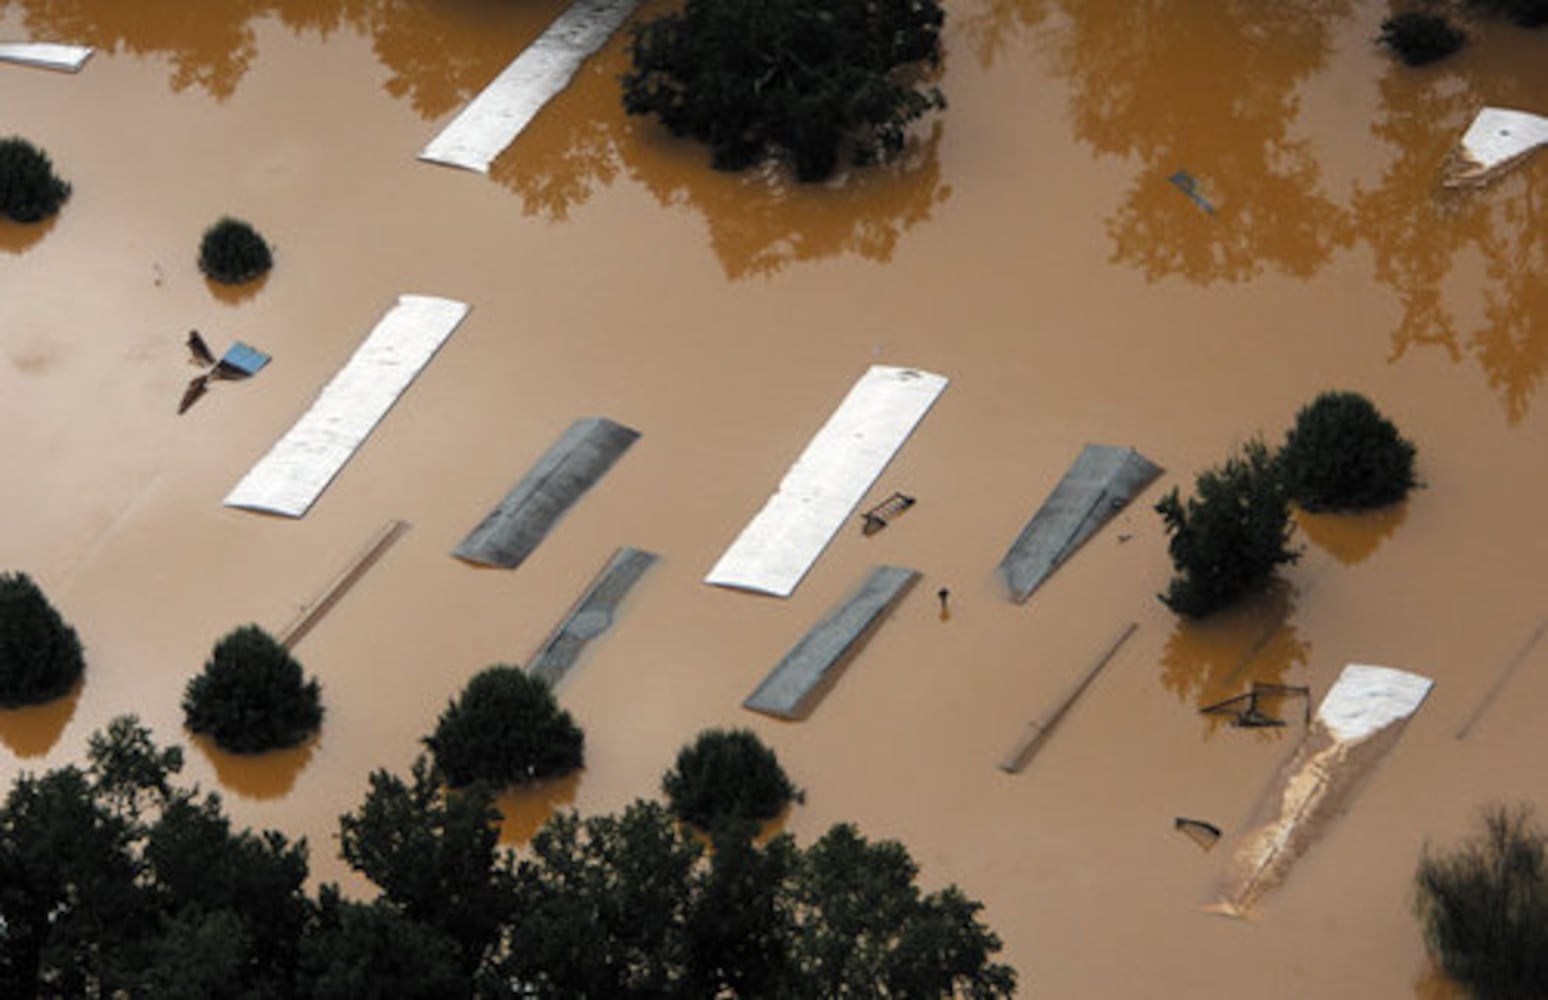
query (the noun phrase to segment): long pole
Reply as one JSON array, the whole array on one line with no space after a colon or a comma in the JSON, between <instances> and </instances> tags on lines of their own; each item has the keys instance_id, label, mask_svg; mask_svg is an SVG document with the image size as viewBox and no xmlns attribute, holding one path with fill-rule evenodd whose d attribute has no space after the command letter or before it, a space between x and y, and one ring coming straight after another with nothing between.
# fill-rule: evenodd
<instances>
[{"instance_id":1,"label":"long pole","mask_svg":"<svg viewBox=\"0 0 1548 1000\"><path fill-rule=\"evenodd\" d=\"M1077 682L1040 717L1029 722L1022 737L1000 762L998 766L1008 773L1017 773L1024 768L1059 721L1100 672L1113 658L1122 646L1137 629L1137 623L1129 622L1092 663Z\"/></svg>"}]
</instances>

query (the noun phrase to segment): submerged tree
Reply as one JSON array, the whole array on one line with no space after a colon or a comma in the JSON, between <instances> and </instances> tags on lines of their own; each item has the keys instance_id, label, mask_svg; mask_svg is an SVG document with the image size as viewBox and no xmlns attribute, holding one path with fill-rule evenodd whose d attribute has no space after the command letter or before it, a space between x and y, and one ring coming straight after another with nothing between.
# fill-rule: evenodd
<instances>
[{"instance_id":1,"label":"submerged tree","mask_svg":"<svg viewBox=\"0 0 1548 1000\"><path fill-rule=\"evenodd\" d=\"M918 83L919 68L938 64L943 11L937 0L688 0L682 10L666 13L633 29L633 70L623 76L625 109L632 114L654 114L672 133L708 143L716 169L737 171L769 159L788 162L801 182L828 178L846 158L860 165L897 155L904 147L908 126L928 112L945 106L940 90Z\"/></svg>"},{"instance_id":2,"label":"submerged tree","mask_svg":"<svg viewBox=\"0 0 1548 1000\"><path fill-rule=\"evenodd\" d=\"M52 162L44 152L26 140L16 136L0 138L0 214L17 222L32 223L54 215L69 196L72 187L54 173Z\"/></svg>"},{"instance_id":3,"label":"submerged tree","mask_svg":"<svg viewBox=\"0 0 1548 1000\"><path fill-rule=\"evenodd\" d=\"M1266 582L1278 565L1294 562L1299 556L1288 544L1291 528L1287 495L1276 458L1260 440L1252 440L1216 468L1206 470L1196 478L1196 495L1183 502L1176 487L1156 504L1169 536L1169 550L1176 572L1161 600L1177 613L1198 618L1223 607Z\"/></svg>"},{"instance_id":4,"label":"submerged tree","mask_svg":"<svg viewBox=\"0 0 1548 1000\"><path fill-rule=\"evenodd\" d=\"M182 703L186 724L192 732L208 734L221 749L236 753L257 753L301 744L320 726L323 714L318 680L304 678L302 667L282 645L254 624L236 629L218 642L203 671L188 682Z\"/></svg>"},{"instance_id":5,"label":"submerged tree","mask_svg":"<svg viewBox=\"0 0 1548 1000\"><path fill-rule=\"evenodd\" d=\"M474 676L461 694L442 713L433 734L424 741L434 753L436 765L449 784L458 788L480 780L498 786L527 783L565 774L583 765L584 735L569 713L559 707L548 684L515 666L494 665Z\"/></svg>"},{"instance_id":6,"label":"submerged tree","mask_svg":"<svg viewBox=\"0 0 1548 1000\"><path fill-rule=\"evenodd\" d=\"M1495 807L1484 812L1484 833L1452 851L1433 855L1426 847L1416 872L1416 907L1429 948L1447 973L1473 995L1486 1000L1527 1000L1544 996L1548 989L1548 837L1532 822L1529 810Z\"/></svg>"},{"instance_id":7,"label":"submerged tree","mask_svg":"<svg viewBox=\"0 0 1548 1000\"><path fill-rule=\"evenodd\" d=\"M1366 397L1354 392L1324 392L1299 412L1279 457L1288 497L1309 511L1359 510L1383 506L1402 500L1415 485L1413 466L1416 449Z\"/></svg>"},{"instance_id":8,"label":"submerged tree","mask_svg":"<svg viewBox=\"0 0 1548 1000\"><path fill-rule=\"evenodd\" d=\"M242 284L263 275L271 269L273 261L270 247L261 235L247 222L230 217L223 217L204 232L200 245L199 264L201 271L213 280L228 285Z\"/></svg>"},{"instance_id":9,"label":"submerged tree","mask_svg":"<svg viewBox=\"0 0 1548 1000\"><path fill-rule=\"evenodd\" d=\"M81 644L74 629L68 625L31 578L25 573L0 573L0 706L9 708L49 701L67 692L81 676L85 666Z\"/></svg>"},{"instance_id":10,"label":"submerged tree","mask_svg":"<svg viewBox=\"0 0 1548 1000\"><path fill-rule=\"evenodd\" d=\"M708 729L680 751L675 764L663 777L662 786L674 815L709 831L729 821L762 822L777 816L796 792L772 751L750 730Z\"/></svg>"}]
</instances>

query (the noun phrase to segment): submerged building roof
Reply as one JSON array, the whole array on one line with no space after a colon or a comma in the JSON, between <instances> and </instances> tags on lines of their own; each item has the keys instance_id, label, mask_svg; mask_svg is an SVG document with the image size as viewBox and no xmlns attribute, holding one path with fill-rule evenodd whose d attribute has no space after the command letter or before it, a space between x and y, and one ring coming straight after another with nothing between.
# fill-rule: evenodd
<instances>
[{"instance_id":1,"label":"submerged building roof","mask_svg":"<svg viewBox=\"0 0 1548 1000\"><path fill-rule=\"evenodd\" d=\"M998 567L1014 601L1023 602L1063 561L1160 475L1163 470L1132 448L1087 444L1050 494L1016 538Z\"/></svg>"},{"instance_id":2,"label":"submerged building roof","mask_svg":"<svg viewBox=\"0 0 1548 1000\"><path fill-rule=\"evenodd\" d=\"M604 418L585 418L575 421L494 508L484 518L453 551L454 556L478 564L509 569L517 567L536 548L566 511L606 473L639 436L639 432Z\"/></svg>"},{"instance_id":3,"label":"submerged building roof","mask_svg":"<svg viewBox=\"0 0 1548 1000\"><path fill-rule=\"evenodd\" d=\"M873 569L860 587L809 631L782 659L743 703L746 708L794 720L808 714L823 682L829 679L831 672L855 653L882 618L902 597L920 575L916 570L892 566L881 566Z\"/></svg>"}]
</instances>

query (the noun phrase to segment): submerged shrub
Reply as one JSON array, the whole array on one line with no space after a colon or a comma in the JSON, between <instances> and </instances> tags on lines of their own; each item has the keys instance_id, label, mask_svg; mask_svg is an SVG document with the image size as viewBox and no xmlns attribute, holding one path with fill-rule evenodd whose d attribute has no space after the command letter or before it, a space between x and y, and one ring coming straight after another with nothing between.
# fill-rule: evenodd
<instances>
[{"instance_id":1,"label":"submerged shrub","mask_svg":"<svg viewBox=\"0 0 1548 1000\"><path fill-rule=\"evenodd\" d=\"M0 706L10 708L49 701L63 694L73 686L84 671L83 651L75 630L69 626L30 577L24 573L0 573Z\"/></svg>"},{"instance_id":2,"label":"submerged shrub","mask_svg":"<svg viewBox=\"0 0 1548 1000\"><path fill-rule=\"evenodd\" d=\"M1452 851L1433 855L1427 846L1421 857L1416 875L1416 909L1431 953L1450 976L1476 997L1527 1000L1548 995L1548 837L1533 823L1528 809L1495 807L1484 812L1484 832Z\"/></svg>"},{"instance_id":3,"label":"submerged shrub","mask_svg":"<svg viewBox=\"0 0 1548 1000\"><path fill-rule=\"evenodd\" d=\"M584 735L567 711L560 709L548 684L517 667L496 664L473 676L461 694L442 713L433 734L424 741L434 754L436 766L453 788L481 781L500 786L533 782L565 774L583 765Z\"/></svg>"},{"instance_id":4,"label":"submerged shrub","mask_svg":"<svg viewBox=\"0 0 1548 1000\"><path fill-rule=\"evenodd\" d=\"M1366 397L1350 391L1324 392L1300 411L1279 456L1288 497L1309 511L1360 510L1382 506L1402 500L1416 484L1413 468L1416 447L1400 435L1395 427Z\"/></svg>"},{"instance_id":5,"label":"submerged shrub","mask_svg":"<svg viewBox=\"0 0 1548 1000\"><path fill-rule=\"evenodd\" d=\"M272 267L271 249L259 233L247 222L229 217L224 217L204 232L200 247L199 264L201 271L213 280L226 284L241 284L267 273Z\"/></svg>"},{"instance_id":6,"label":"submerged shrub","mask_svg":"<svg viewBox=\"0 0 1548 1000\"><path fill-rule=\"evenodd\" d=\"M318 680L305 680L301 666L282 645L255 624L236 629L217 643L202 672L188 682L182 703L187 727L193 732L208 734L220 748L235 753L256 753L298 745L316 731L323 717Z\"/></svg>"},{"instance_id":7,"label":"submerged shrub","mask_svg":"<svg viewBox=\"0 0 1548 1000\"><path fill-rule=\"evenodd\" d=\"M716 829L729 822L760 822L777 816L796 792L772 751L750 730L708 729L680 751L674 767L663 776L662 787L673 813L683 820L705 829Z\"/></svg>"},{"instance_id":8,"label":"submerged shrub","mask_svg":"<svg viewBox=\"0 0 1548 1000\"><path fill-rule=\"evenodd\" d=\"M800 181L820 181L830 176L846 156L861 165L900 153L910 123L945 103L938 89L917 84L917 67L938 64L944 14L938 0L688 0L681 10L666 13L633 28L632 70L623 77L625 110L630 114L652 114L674 134L708 143L716 169L736 171L772 159L789 163Z\"/></svg>"},{"instance_id":9,"label":"submerged shrub","mask_svg":"<svg viewBox=\"0 0 1548 1000\"><path fill-rule=\"evenodd\" d=\"M1202 472L1196 479L1196 496L1181 501L1176 487L1156 504L1169 536L1169 550L1176 572L1161 600L1179 614L1199 618L1225 606L1266 582L1279 564L1294 562L1299 555L1287 545L1291 529L1287 495L1277 460L1262 442L1254 439L1219 467Z\"/></svg>"},{"instance_id":10,"label":"submerged shrub","mask_svg":"<svg viewBox=\"0 0 1548 1000\"><path fill-rule=\"evenodd\" d=\"M1409 66L1419 66L1429 64L1457 51L1466 43L1467 37L1461 30L1456 28L1443 16L1431 13L1410 11L1388 18L1382 22L1378 41L1398 55Z\"/></svg>"},{"instance_id":11,"label":"submerged shrub","mask_svg":"<svg viewBox=\"0 0 1548 1000\"><path fill-rule=\"evenodd\" d=\"M0 139L0 213L17 222L36 222L55 214L70 194L71 186L54 173L52 163L46 154L26 140L16 136Z\"/></svg>"}]
</instances>

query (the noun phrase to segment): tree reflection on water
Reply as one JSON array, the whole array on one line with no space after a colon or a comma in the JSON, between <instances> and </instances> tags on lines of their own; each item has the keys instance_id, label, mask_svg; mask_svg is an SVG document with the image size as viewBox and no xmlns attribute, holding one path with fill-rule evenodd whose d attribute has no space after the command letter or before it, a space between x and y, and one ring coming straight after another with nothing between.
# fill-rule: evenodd
<instances>
[{"instance_id":1,"label":"tree reflection on water","mask_svg":"<svg viewBox=\"0 0 1548 1000\"><path fill-rule=\"evenodd\" d=\"M1528 163L1481 189L1445 191L1435 187L1447 154L1480 106L1533 107L1548 73L1521 74L1513 62L1489 63L1478 61L1453 72L1421 78L1395 67L1380 82L1381 108L1371 133L1393 151L1378 184L1357 189L1352 206L1358 229L1370 243L1379 279L1395 290L1403 315L1391 338L1391 361L1401 360L1411 348L1439 346L1455 363L1469 357L1479 365L1513 426L1523 419L1548 367L1548 280L1548 207L1543 196L1548 184L1540 164ZM1461 315L1476 315L1471 332ZM1475 280L1454 281L1459 274Z\"/></svg>"}]
</instances>

